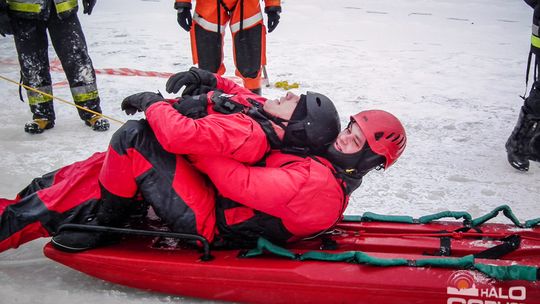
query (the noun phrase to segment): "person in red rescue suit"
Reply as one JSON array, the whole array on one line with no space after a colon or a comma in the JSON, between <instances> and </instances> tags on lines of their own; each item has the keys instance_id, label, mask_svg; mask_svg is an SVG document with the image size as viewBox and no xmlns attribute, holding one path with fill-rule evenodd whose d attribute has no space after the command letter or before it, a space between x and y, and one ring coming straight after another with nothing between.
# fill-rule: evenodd
<instances>
[{"instance_id":1,"label":"person in red rescue suit","mask_svg":"<svg viewBox=\"0 0 540 304\"><path fill-rule=\"evenodd\" d=\"M174 7L177 11L177 21L183 29L190 32L193 63L206 70L222 75L226 72L223 62L223 42L225 26L229 23L232 35L234 59L236 69L235 74L243 79L244 86L257 94L261 95L261 66L266 65L266 30L264 23L259 0L220 0L216 1L200 0L196 2L195 11L192 18L191 11L192 5L190 0L176 0ZM268 33L272 32L278 25L281 11L281 0L265 0L265 7L264 11L267 15Z\"/></svg>"},{"instance_id":2,"label":"person in red rescue suit","mask_svg":"<svg viewBox=\"0 0 540 304\"><path fill-rule=\"evenodd\" d=\"M87 160L66 167L36 179L13 200L1 201L0 234L0 251L39 237L53 235L60 224L91 222L99 210L98 201L121 203L132 200L127 194L129 183L119 189L107 165L111 163L118 169L130 170L134 174L138 174L137 182L146 185L138 188L148 200L152 201L153 187L159 187L161 197L168 195L168 203L175 207L170 215L158 205L152 207L177 231L198 233L212 240L214 231L214 202L211 188L206 186L202 177L179 155L165 150L172 149L175 153L212 155L222 155L246 163L252 163L259 160L269 151L270 147L263 125L274 125L268 121L259 124L245 114L239 113L228 115L214 114L195 120L186 117L177 112L168 102L161 102L163 98L153 93L139 93L126 98L122 106L129 112L131 102L140 103L149 97L160 97L153 100L154 105L146 111L148 122L131 121L121 128L113 137L107 154L99 153ZM277 115L284 110L289 113L276 122L285 121L295 115L296 105L302 99L302 119L291 121L278 138L289 138L288 143L299 143L292 135L287 136L288 129L307 132L301 141L313 146L330 144L339 131L339 118L331 101L323 95L309 92L303 98L290 94L278 100L266 100L235 84L231 81L199 69L193 69L187 72L177 74L170 86L177 85L186 79L205 79L204 86L223 90L239 100L253 98L265 103L257 116L262 117L265 109ZM139 166L128 168L118 168L119 164L114 164L116 160L137 160ZM309 135L317 124L325 124L324 128L313 137ZM214 91L204 95L210 107ZM166 180L163 184L150 182L156 177ZM175 126L169 131L174 132L175 139L166 133L169 126ZM327 113L329 118L321 121L320 112ZM149 128L152 124L157 124L156 131ZM203 188L192 187L191 184L201 184ZM108 184L110 189L104 188L101 182ZM156 137L162 137L163 147ZM297 126L308 124L307 128ZM112 190L121 196L113 195ZM196 204L194 209L190 203ZM137 150L139 144L142 148Z\"/></svg>"}]
</instances>

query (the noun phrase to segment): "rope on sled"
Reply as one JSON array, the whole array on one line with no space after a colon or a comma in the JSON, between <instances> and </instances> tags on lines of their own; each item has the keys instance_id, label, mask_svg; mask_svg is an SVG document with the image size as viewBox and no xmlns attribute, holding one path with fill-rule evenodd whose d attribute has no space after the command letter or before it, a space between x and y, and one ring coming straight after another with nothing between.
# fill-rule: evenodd
<instances>
[{"instance_id":1,"label":"rope on sled","mask_svg":"<svg viewBox=\"0 0 540 304\"><path fill-rule=\"evenodd\" d=\"M540 224L540 218L531 219L521 223L514 214L510 207L507 205L502 205L487 214L474 219L472 217L468 212L462 211L445 211L430 215L419 217L421 218L416 219L410 216L392 215L383 215L370 212L367 212L362 215L345 215L343 221L348 222L378 222L390 222L416 224L425 224L439 219L446 218L464 219L464 227L476 227L484 223L497 216L502 212L504 216L511 220L514 225L521 228L532 228Z\"/></svg>"},{"instance_id":2,"label":"rope on sled","mask_svg":"<svg viewBox=\"0 0 540 304\"><path fill-rule=\"evenodd\" d=\"M300 261L305 261L309 260L333 262L345 262L349 263L383 267L401 266L418 267L432 267L462 269L473 269L479 271L487 276L501 281L514 280L539 281L539 267L519 265L501 266L476 263L474 255L469 255L457 258L431 258L411 260L402 258L381 258L375 257L360 251L350 251L339 253L331 253L319 251L310 251L303 253L295 253L284 248L276 245L263 238L258 238L257 247L243 253L241 257L255 257L268 252L278 256Z\"/></svg>"}]
</instances>

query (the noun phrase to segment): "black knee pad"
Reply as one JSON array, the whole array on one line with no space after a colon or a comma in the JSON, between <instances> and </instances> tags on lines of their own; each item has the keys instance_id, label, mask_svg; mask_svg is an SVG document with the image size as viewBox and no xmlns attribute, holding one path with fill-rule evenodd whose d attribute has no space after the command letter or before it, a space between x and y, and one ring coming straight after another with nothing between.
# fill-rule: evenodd
<instances>
[{"instance_id":1,"label":"black knee pad","mask_svg":"<svg viewBox=\"0 0 540 304\"><path fill-rule=\"evenodd\" d=\"M134 147L137 143L137 139L145 136L149 133L152 133L149 125L146 120L142 119L138 121L134 120L128 121L120 128L114 133L111 139L110 143L112 147L115 151L121 155L126 154L128 149Z\"/></svg>"},{"instance_id":2,"label":"black knee pad","mask_svg":"<svg viewBox=\"0 0 540 304\"><path fill-rule=\"evenodd\" d=\"M199 68L215 73L217 72L220 67L222 60L222 52L221 48L222 42L222 36L216 32L208 31L198 25L195 25L195 33L197 53L199 62L198 63Z\"/></svg>"},{"instance_id":3,"label":"black knee pad","mask_svg":"<svg viewBox=\"0 0 540 304\"><path fill-rule=\"evenodd\" d=\"M253 78L257 77L261 66L262 34L262 26L260 24L248 29L244 29L236 34L234 38L235 52L237 68L243 77L249 78Z\"/></svg>"}]
</instances>

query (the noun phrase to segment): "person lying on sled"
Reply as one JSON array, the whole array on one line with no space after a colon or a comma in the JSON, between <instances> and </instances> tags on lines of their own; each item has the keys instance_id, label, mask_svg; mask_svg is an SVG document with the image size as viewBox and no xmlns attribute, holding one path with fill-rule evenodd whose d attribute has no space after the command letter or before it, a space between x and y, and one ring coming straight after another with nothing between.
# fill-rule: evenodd
<instances>
[{"instance_id":1,"label":"person lying on sled","mask_svg":"<svg viewBox=\"0 0 540 304\"><path fill-rule=\"evenodd\" d=\"M196 183L204 181L179 154L201 154L211 156L221 155L246 163L253 163L261 159L272 147L323 151L325 146L329 145L340 131L339 117L330 99L321 94L309 92L305 95L299 96L289 93L278 100L267 100L217 75L196 68L173 76L167 86L168 90L179 89L186 84L190 86L185 91L194 87L194 81L198 81L198 92L204 87L206 94L198 97L184 97L181 101L185 105L201 99L215 97L217 93L208 91L209 86L229 94L229 100L252 105L248 101L261 105L250 112L256 119L241 112L228 115L212 114L212 109L207 110L210 115L194 120L179 113L175 108L182 109L179 103L162 102L164 98L157 94L145 92L130 96L123 101L123 108L131 114L138 110L146 110L147 121L130 121L117 131L106 154L98 153L87 159L38 178L20 192L15 200L0 200L0 251L11 248L38 237L53 235L62 223L96 223L95 216L100 210L107 210L131 203L131 197L127 194L129 186L115 182L115 177L126 172L137 175L142 184L156 176L168 180L160 193L170 199L164 203L180 206L175 214L181 213L185 216L173 220L172 228L179 231L198 233L212 240L215 222L213 195L202 201L198 201L197 188L190 189L189 181ZM122 160L128 158L135 161L133 167L121 167ZM185 187L173 183L172 178L178 181L182 175L186 178ZM208 107L214 108L212 100L208 99ZM173 217L166 214L159 214L165 218ZM138 151L135 146L140 147L144 152Z\"/></svg>"},{"instance_id":2,"label":"person lying on sled","mask_svg":"<svg viewBox=\"0 0 540 304\"><path fill-rule=\"evenodd\" d=\"M174 189L186 189L189 193L176 192L195 203L206 202L204 206L210 206L215 198L217 235L207 238L220 248L252 247L260 236L277 243L283 243L313 236L330 229L340 220L347 205L349 194L359 186L364 175L376 167L389 168L403 152L406 142L405 132L399 120L389 113L378 110L360 112L353 116L348 127L340 133L325 155L332 163L320 156L302 156L273 150L259 166L248 165L226 157L211 157L203 155L189 155L190 161L177 161L176 175L172 183ZM193 223L198 219L190 220L191 215L167 196L166 189L156 188L154 184L164 184L169 182L161 176L148 180L144 175L137 176L126 174L114 177L119 185L130 185L132 198L139 190L173 231L186 232L186 223ZM53 244L58 248L73 251L85 250L100 245L103 237L100 233L65 232L53 238ZM116 206L97 214L97 224L118 225L118 219L125 215L119 208L119 201L115 200ZM133 166L137 159L123 158L124 165ZM208 184L194 168L205 174L213 184ZM213 214L206 210L203 214L207 216ZM134 146L136 150L142 147Z\"/></svg>"}]
</instances>

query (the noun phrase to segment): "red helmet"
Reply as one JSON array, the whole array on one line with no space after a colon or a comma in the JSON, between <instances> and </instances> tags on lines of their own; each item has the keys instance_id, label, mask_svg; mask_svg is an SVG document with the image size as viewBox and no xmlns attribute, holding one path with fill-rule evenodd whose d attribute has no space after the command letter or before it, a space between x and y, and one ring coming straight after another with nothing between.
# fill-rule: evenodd
<instances>
[{"instance_id":1,"label":"red helmet","mask_svg":"<svg viewBox=\"0 0 540 304\"><path fill-rule=\"evenodd\" d=\"M366 111L363 111L355 115L351 116L351 120L356 122L366 138L368 145L374 153L385 157L385 169L388 169L399 157L404 151L406 144L406 134L404 128L399 120L394 115L382 110L370 110Z\"/></svg>"}]
</instances>

